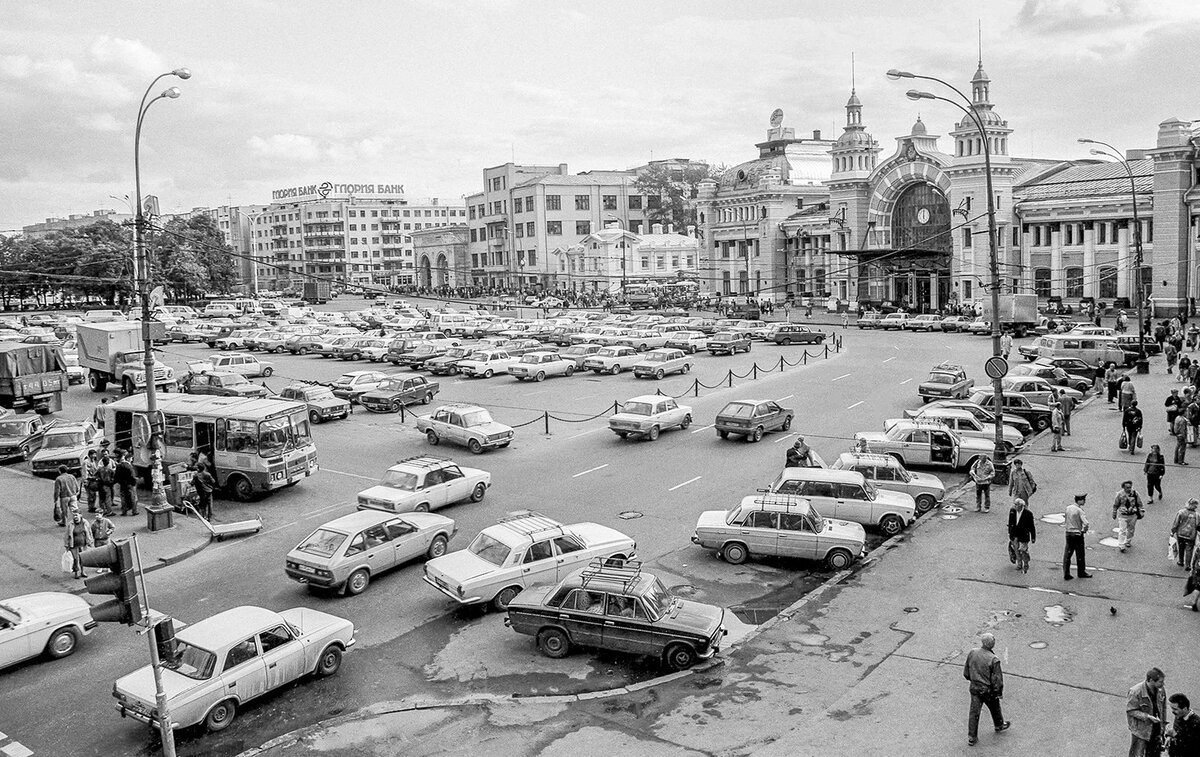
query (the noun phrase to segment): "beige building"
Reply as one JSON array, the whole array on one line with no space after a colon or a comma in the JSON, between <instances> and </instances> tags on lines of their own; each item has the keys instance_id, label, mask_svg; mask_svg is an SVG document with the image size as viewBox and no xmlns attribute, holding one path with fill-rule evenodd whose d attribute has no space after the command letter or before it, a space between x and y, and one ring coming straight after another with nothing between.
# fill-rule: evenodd
<instances>
[{"instance_id":1,"label":"beige building","mask_svg":"<svg viewBox=\"0 0 1200 757\"><path fill-rule=\"evenodd\" d=\"M553 251L561 288L577 291L618 291L628 283L665 282L696 278L699 259L699 242L690 227L688 235L676 233L672 227L664 228L662 224L653 224L649 233L638 234L621 228L618 222L610 221L605 228L586 236L573 246Z\"/></svg>"},{"instance_id":2,"label":"beige building","mask_svg":"<svg viewBox=\"0 0 1200 757\"><path fill-rule=\"evenodd\" d=\"M415 282L417 286L436 289L443 287L455 288L468 285L469 280L468 230L465 224L460 226L429 228L411 232L415 265Z\"/></svg>"}]
</instances>

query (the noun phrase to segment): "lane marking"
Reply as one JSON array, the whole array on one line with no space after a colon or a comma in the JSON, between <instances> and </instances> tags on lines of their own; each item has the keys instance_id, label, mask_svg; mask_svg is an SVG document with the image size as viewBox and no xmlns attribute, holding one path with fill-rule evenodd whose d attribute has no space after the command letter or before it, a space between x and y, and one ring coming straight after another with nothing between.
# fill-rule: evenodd
<instances>
[{"instance_id":1,"label":"lane marking","mask_svg":"<svg viewBox=\"0 0 1200 757\"><path fill-rule=\"evenodd\" d=\"M782 402L795 396L794 394L789 394L789 395L777 399L776 402Z\"/></svg>"},{"instance_id":2,"label":"lane marking","mask_svg":"<svg viewBox=\"0 0 1200 757\"><path fill-rule=\"evenodd\" d=\"M594 433L598 431L605 430L602 426L594 429L577 434L567 438L572 439L581 437L588 434Z\"/></svg>"},{"instance_id":3,"label":"lane marking","mask_svg":"<svg viewBox=\"0 0 1200 757\"><path fill-rule=\"evenodd\" d=\"M852 405L847 407L846 409L853 409L863 404L864 401L860 401Z\"/></svg>"},{"instance_id":4,"label":"lane marking","mask_svg":"<svg viewBox=\"0 0 1200 757\"><path fill-rule=\"evenodd\" d=\"M332 469L322 466L319 470L331 473L370 481L378 481L377 477L366 476L338 470Z\"/></svg>"},{"instance_id":5,"label":"lane marking","mask_svg":"<svg viewBox=\"0 0 1200 757\"><path fill-rule=\"evenodd\" d=\"M884 360L881 362L885 364L888 362L895 359L895 356L891 357L890 357L885 360Z\"/></svg>"},{"instance_id":6,"label":"lane marking","mask_svg":"<svg viewBox=\"0 0 1200 757\"><path fill-rule=\"evenodd\" d=\"M850 376L853 374L844 374L840 376L833 379L831 380L833 381L837 381Z\"/></svg>"},{"instance_id":7,"label":"lane marking","mask_svg":"<svg viewBox=\"0 0 1200 757\"><path fill-rule=\"evenodd\" d=\"M910 378L900 382L900 385L903 385L911 382L913 380Z\"/></svg>"},{"instance_id":8,"label":"lane marking","mask_svg":"<svg viewBox=\"0 0 1200 757\"><path fill-rule=\"evenodd\" d=\"M586 470L580 472L573 475L572 478L576 478L608 467L610 464L605 464Z\"/></svg>"},{"instance_id":9,"label":"lane marking","mask_svg":"<svg viewBox=\"0 0 1200 757\"><path fill-rule=\"evenodd\" d=\"M671 492L696 481L700 480L703 476L698 476L689 480L676 485L676 486L669 488L668 491Z\"/></svg>"},{"instance_id":10,"label":"lane marking","mask_svg":"<svg viewBox=\"0 0 1200 757\"><path fill-rule=\"evenodd\" d=\"M798 434L794 432L783 435L772 443L777 444L784 441L789 439L794 436L798 436Z\"/></svg>"},{"instance_id":11,"label":"lane marking","mask_svg":"<svg viewBox=\"0 0 1200 757\"><path fill-rule=\"evenodd\" d=\"M708 429L714 428L715 424L710 424L696 429L691 432L692 434L699 433Z\"/></svg>"},{"instance_id":12,"label":"lane marking","mask_svg":"<svg viewBox=\"0 0 1200 757\"><path fill-rule=\"evenodd\" d=\"M894 350L899 351L899 347L895 345L893 347Z\"/></svg>"}]
</instances>

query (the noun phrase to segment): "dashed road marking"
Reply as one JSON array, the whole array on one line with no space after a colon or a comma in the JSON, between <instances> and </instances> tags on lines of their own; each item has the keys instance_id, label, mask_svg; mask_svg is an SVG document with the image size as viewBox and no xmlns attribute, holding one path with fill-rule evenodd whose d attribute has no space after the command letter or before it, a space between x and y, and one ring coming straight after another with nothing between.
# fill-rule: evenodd
<instances>
[{"instance_id":1,"label":"dashed road marking","mask_svg":"<svg viewBox=\"0 0 1200 757\"><path fill-rule=\"evenodd\" d=\"M599 427L590 430L582 432L577 434L567 438L572 439L581 437L599 431L606 429Z\"/></svg>"},{"instance_id":2,"label":"dashed road marking","mask_svg":"<svg viewBox=\"0 0 1200 757\"><path fill-rule=\"evenodd\" d=\"M890 362L890 361L895 359L895 356L891 357L890 357L885 360L882 361L882 363L885 363Z\"/></svg>"},{"instance_id":3,"label":"dashed road marking","mask_svg":"<svg viewBox=\"0 0 1200 757\"><path fill-rule=\"evenodd\" d=\"M19 742L15 741L5 746L0 747L0 751L7 757L29 757L35 753Z\"/></svg>"},{"instance_id":4,"label":"dashed road marking","mask_svg":"<svg viewBox=\"0 0 1200 757\"><path fill-rule=\"evenodd\" d=\"M377 477L366 476L337 470L323 466L319 469L322 471L344 476L356 478L364 480L377 481Z\"/></svg>"},{"instance_id":5,"label":"dashed road marking","mask_svg":"<svg viewBox=\"0 0 1200 757\"><path fill-rule=\"evenodd\" d=\"M910 378L900 382L900 385L904 385L911 382L913 380Z\"/></svg>"},{"instance_id":6,"label":"dashed road marking","mask_svg":"<svg viewBox=\"0 0 1200 757\"><path fill-rule=\"evenodd\" d=\"M708 424L710 425L703 426L696 429L691 432L692 434L699 433L706 430L713 428L716 424Z\"/></svg>"},{"instance_id":7,"label":"dashed road marking","mask_svg":"<svg viewBox=\"0 0 1200 757\"><path fill-rule=\"evenodd\" d=\"M773 443L776 444L786 441L792 437L799 435L794 432L793 433L789 433L782 436L774 441Z\"/></svg>"},{"instance_id":8,"label":"dashed road marking","mask_svg":"<svg viewBox=\"0 0 1200 757\"><path fill-rule=\"evenodd\" d=\"M789 395L777 399L776 402L782 402L788 399L794 398L794 394L789 394Z\"/></svg>"},{"instance_id":9,"label":"dashed road marking","mask_svg":"<svg viewBox=\"0 0 1200 757\"><path fill-rule=\"evenodd\" d=\"M837 381L850 376L853 374L844 374L842 375L837 377L831 380L833 381Z\"/></svg>"},{"instance_id":10,"label":"dashed road marking","mask_svg":"<svg viewBox=\"0 0 1200 757\"><path fill-rule=\"evenodd\" d=\"M702 476L698 476L676 485L668 489L669 492L674 491L682 487L699 480L703 477Z\"/></svg>"},{"instance_id":11,"label":"dashed road marking","mask_svg":"<svg viewBox=\"0 0 1200 757\"><path fill-rule=\"evenodd\" d=\"M860 401L856 403L855 403L850 406L847 407L848 410L853 409L863 404L864 401Z\"/></svg>"},{"instance_id":12,"label":"dashed road marking","mask_svg":"<svg viewBox=\"0 0 1200 757\"><path fill-rule=\"evenodd\" d=\"M610 464L604 464L599 466L579 472L573 475L572 478L576 478L608 467Z\"/></svg>"}]
</instances>

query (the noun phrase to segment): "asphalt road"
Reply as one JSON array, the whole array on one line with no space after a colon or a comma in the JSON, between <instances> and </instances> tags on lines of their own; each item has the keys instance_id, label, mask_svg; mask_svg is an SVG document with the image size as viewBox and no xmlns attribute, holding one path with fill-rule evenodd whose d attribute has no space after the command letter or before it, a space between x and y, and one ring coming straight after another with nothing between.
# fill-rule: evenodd
<instances>
[{"instance_id":1,"label":"asphalt road","mask_svg":"<svg viewBox=\"0 0 1200 757\"><path fill-rule=\"evenodd\" d=\"M489 380L446 379L435 402L470 401L489 407L500 422L523 425L511 447L479 456L445 445L437 450L464 465L490 470L494 485L482 503L455 505L440 512L456 519L461 530L450 548L459 548L505 513L530 507L567 523L592 519L634 536L645 567L682 595L731 608L732 634L765 620L825 578L820 566L783 559L731 566L688 541L700 511L727 508L776 476L796 432L828 460L847 449L854 431L881 428L883 420L919 404L914 388L933 364L950 358L964 364L980 382L989 340L965 335L876 333L837 329L845 338L845 351L834 356L679 400L692 406L695 422L689 430L666 432L656 443L618 440L603 417L574 424L552 420L548 435L540 419L544 411L565 419L590 416L640 393L682 394L697 379L710 386L732 372L777 366L781 354L794 361L804 348L755 344L752 353L731 358L700 356L692 374L656 382L583 373L534 385L499 376ZM353 510L354 496L397 459L430 450L410 420L356 411L349 419L320 425L314 431L322 471L299 485L250 504L217 501L218 519L257 513L266 525L257 536L211 546L194 557L147 576L153 607L190 622L245 603L278 609L308 605L354 620L359 642L338 675L321 681L306 680L249 705L231 729L217 735L179 734L179 754L231 755L292 729L377 701L423 691L451 696L467 692L573 693L622 685L662 673L651 661L588 652L553 661L538 654L531 639L505 629L500 615L458 608L420 581L421 564L415 563L375 580L358 598L311 594L282 573L285 552L319 524ZM115 715L111 691L113 680L147 662L145 641L127 628L104 625L68 661L36 661L0 673L0 729L40 754L133 755L154 752L144 727ZM769 435L757 444L719 440L709 425L725 401L749 397L775 399L797 410L793 433ZM296 378L323 381L370 364L272 355L276 371L267 384L277 390ZM29 509L48 501L49 482L6 476ZM84 387L75 386L62 416L88 418L96 397ZM211 352L202 346L169 345L162 358L181 370L185 360ZM6 596L36 590L36 577L20 575L0 593Z\"/></svg>"}]
</instances>

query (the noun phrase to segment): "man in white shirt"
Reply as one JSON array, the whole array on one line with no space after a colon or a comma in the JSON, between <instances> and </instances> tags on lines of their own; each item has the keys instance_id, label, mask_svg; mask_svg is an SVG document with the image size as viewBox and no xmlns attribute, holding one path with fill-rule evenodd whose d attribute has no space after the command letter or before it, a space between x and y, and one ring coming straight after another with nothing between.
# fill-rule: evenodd
<instances>
[{"instance_id":1,"label":"man in white shirt","mask_svg":"<svg viewBox=\"0 0 1200 757\"><path fill-rule=\"evenodd\" d=\"M1086 570L1085 546L1084 537L1090 526L1082 509L1086 502L1086 493L1075 494L1074 503L1066 508L1064 519L1066 538L1063 559L1064 580L1073 580L1070 570L1071 556L1075 556L1078 576L1082 578L1087 578L1092 576Z\"/></svg>"}]
</instances>

